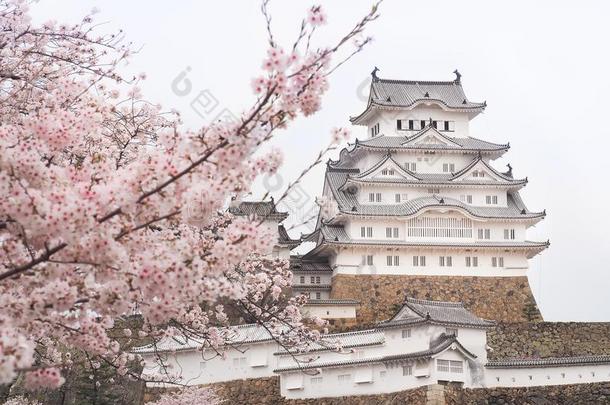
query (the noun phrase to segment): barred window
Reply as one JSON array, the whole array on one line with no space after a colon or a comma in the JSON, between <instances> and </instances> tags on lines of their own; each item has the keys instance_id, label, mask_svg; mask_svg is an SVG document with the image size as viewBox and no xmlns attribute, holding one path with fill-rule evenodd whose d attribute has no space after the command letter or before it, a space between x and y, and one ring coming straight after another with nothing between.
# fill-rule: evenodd
<instances>
[{"instance_id":1,"label":"barred window","mask_svg":"<svg viewBox=\"0 0 610 405\"><path fill-rule=\"evenodd\" d=\"M408 237L427 237L450 238L472 238L472 220L465 218L450 218L428 217L419 217L408 220Z\"/></svg>"}]
</instances>

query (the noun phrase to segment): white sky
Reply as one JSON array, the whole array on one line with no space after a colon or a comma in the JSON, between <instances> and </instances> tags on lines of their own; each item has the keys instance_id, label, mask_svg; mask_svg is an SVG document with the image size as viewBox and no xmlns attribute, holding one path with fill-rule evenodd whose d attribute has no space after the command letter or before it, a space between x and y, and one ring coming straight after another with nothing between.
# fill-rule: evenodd
<instances>
[{"instance_id":1,"label":"white sky","mask_svg":"<svg viewBox=\"0 0 610 405\"><path fill-rule=\"evenodd\" d=\"M521 192L528 207L535 211L547 208L548 218L528 233L531 240L551 240L551 248L533 261L529 280L546 320L610 320L609 276L610 220L608 181L609 163L610 54L608 50L610 3L602 1L515 1L502 3L486 1L421 1L385 0L381 18L369 28L376 42L335 74L321 112L312 118L300 120L273 142L285 150L285 163L281 171L284 180L293 179L328 141L331 127L349 125L348 117L362 111L365 102L357 90L375 65L380 68L379 77L400 79L453 80L452 70L459 67L467 96L474 101L488 100L488 110L472 122L470 135L499 143L510 142L512 148L504 159L494 165L501 170L510 161L517 177L529 176L530 184ZM250 79L257 74L266 49L265 31L257 0L196 1L40 0L31 7L36 21L74 22L94 6L102 10L95 20L108 22L101 30L125 29L129 39L142 49L127 69L134 72L146 71L148 78L142 87L147 98L183 112L186 126L199 127L225 108L239 113L251 100ZM368 10L371 1L323 1L330 23L321 29L323 39L337 38ZM287 46L293 42L298 23L310 4L306 1L275 1L271 6L277 38ZM191 109L190 102L206 89L220 104L203 119ZM308 176L302 187L311 198L321 193L323 167ZM181 96L172 91L172 81L189 66L190 94ZM365 138L365 128L353 127L354 137Z\"/></svg>"}]
</instances>

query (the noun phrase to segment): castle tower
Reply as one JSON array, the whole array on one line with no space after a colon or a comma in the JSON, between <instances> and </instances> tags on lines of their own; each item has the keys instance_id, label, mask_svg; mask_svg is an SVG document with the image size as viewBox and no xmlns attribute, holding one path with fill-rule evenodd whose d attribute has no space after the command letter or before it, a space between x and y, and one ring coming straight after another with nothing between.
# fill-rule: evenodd
<instances>
[{"instance_id":1,"label":"castle tower","mask_svg":"<svg viewBox=\"0 0 610 405\"><path fill-rule=\"evenodd\" d=\"M454 81L418 81L380 79L374 71L367 106L361 114L351 118L352 124L367 127L367 138L342 149L338 161L328 161L323 191L331 207L321 211L313 238L317 246L302 258L306 260L326 260L333 270L330 298L359 300L361 304L358 315L360 323L386 318L406 295L436 300L462 301L479 316L502 321L536 320L541 318L527 281L528 260L548 248L549 242L527 241L526 230L543 219L546 213L529 211L518 193L527 183L527 178L514 178L510 164L507 171L499 171L492 163L509 151L509 144L497 144L469 136L469 122L486 109L486 103L469 101L464 92L459 72Z\"/></svg>"}]
</instances>

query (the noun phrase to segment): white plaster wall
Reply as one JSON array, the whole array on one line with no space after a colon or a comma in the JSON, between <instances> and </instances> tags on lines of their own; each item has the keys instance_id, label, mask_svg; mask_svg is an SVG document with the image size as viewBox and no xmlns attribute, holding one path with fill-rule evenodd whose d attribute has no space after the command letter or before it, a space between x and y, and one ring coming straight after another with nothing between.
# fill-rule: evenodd
<instances>
[{"instance_id":1,"label":"white plaster wall","mask_svg":"<svg viewBox=\"0 0 610 405\"><path fill-rule=\"evenodd\" d=\"M316 316L325 319L356 318L356 309L357 305L332 305L305 305L301 310L303 314L310 316Z\"/></svg>"},{"instance_id":2,"label":"white plaster wall","mask_svg":"<svg viewBox=\"0 0 610 405\"><path fill-rule=\"evenodd\" d=\"M298 288L293 288L293 295L295 296L300 295L304 295L310 299L326 299L330 298L330 290L313 290L315 289L307 290Z\"/></svg>"},{"instance_id":3,"label":"white plaster wall","mask_svg":"<svg viewBox=\"0 0 610 405\"><path fill-rule=\"evenodd\" d=\"M455 250L404 248L391 249L384 247L377 248L353 248L342 250L336 255L336 266L333 274L383 274L406 275L433 275L466 276L492 276L496 277L525 275L528 268L528 260L524 253L517 252L511 253L478 249L471 252L463 252ZM400 266L387 266L386 257L390 255L399 255ZM440 255L452 257L452 267L440 267L439 262ZM374 254L374 266L362 265L362 255ZM478 256L478 267L466 267L466 256ZM426 256L426 266L413 266L413 258L415 256ZM504 257L504 268L492 267L492 257Z\"/></svg>"},{"instance_id":4,"label":"white plaster wall","mask_svg":"<svg viewBox=\"0 0 610 405\"><path fill-rule=\"evenodd\" d=\"M468 154L449 152L437 152L433 153L413 150L400 150L393 153L393 159L399 164L404 167L405 162L416 163L416 173L443 173L443 163L454 163L456 172L464 168L474 160L478 156L474 153ZM359 168L362 172L369 169L382 160L387 152L386 150L381 150L377 151L370 151L357 162L355 167Z\"/></svg>"},{"instance_id":5,"label":"white plaster wall","mask_svg":"<svg viewBox=\"0 0 610 405\"><path fill-rule=\"evenodd\" d=\"M495 188L478 188L473 186L453 187L444 187L432 186L418 187L406 184L397 183L390 185L382 185L364 184L359 187L357 193L357 198L360 204L365 205L378 205L401 204L414 199L433 196L442 197L448 197L456 200L461 201L461 196L472 195L472 203L463 202L467 205L483 207L506 207L508 204L508 194L506 190ZM381 193L382 202L369 202L369 193ZM486 200L486 196L495 196L499 199L497 204L487 204ZM396 194L401 194L401 199L400 203L396 203ZM404 193L407 195L407 200L402 199Z\"/></svg>"},{"instance_id":6,"label":"white plaster wall","mask_svg":"<svg viewBox=\"0 0 610 405\"><path fill-rule=\"evenodd\" d=\"M456 137L467 137L469 134L469 124L470 118L468 113L445 111L435 104L430 103L429 107L421 104L411 110L402 111L394 110L378 111L370 120L368 124L368 137L371 133L370 128L379 122L380 128L379 135L394 136L410 136L418 132L412 131L397 130L396 120L399 119L407 120L411 119L418 120L425 120L428 124L430 117L434 120L440 120L455 121L455 126L454 131L446 134Z\"/></svg>"},{"instance_id":7,"label":"white plaster wall","mask_svg":"<svg viewBox=\"0 0 610 405\"><path fill-rule=\"evenodd\" d=\"M202 352L195 350L182 351L164 353L160 354L168 366L168 372L181 376L179 382L188 385L196 385L250 378L259 378L273 376L273 371L277 366L277 358L273 355L280 347L274 342L241 345L238 349L226 349L224 358L216 355L211 351ZM143 373L163 376L160 372L155 355L143 354L145 364ZM266 366L254 366L254 362L261 357L266 358ZM245 363L241 360L235 364L234 360L246 357ZM152 382L151 386L157 385Z\"/></svg>"},{"instance_id":8,"label":"white plaster wall","mask_svg":"<svg viewBox=\"0 0 610 405\"><path fill-rule=\"evenodd\" d=\"M293 272L293 284L307 284L316 285L315 280L316 277L320 277L320 284L331 284L331 275L324 273L317 273L313 272L311 273L297 272ZM301 277L304 277L304 281L301 280ZM312 281L311 277L314 277L314 280Z\"/></svg>"},{"instance_id":9,"label":"white plaster wall","mask_svg":"<svg viewBox=\"0 0 610 405\"><path fill-rule=\"evenodd\" d=\"M552 385L575 384L589 383L606 381L610 381L610 365L604 365L572 366L528 368L486 369L485 374L486 375L485 382L488 387L522 387Z\"/></svg>"}]
</instances>

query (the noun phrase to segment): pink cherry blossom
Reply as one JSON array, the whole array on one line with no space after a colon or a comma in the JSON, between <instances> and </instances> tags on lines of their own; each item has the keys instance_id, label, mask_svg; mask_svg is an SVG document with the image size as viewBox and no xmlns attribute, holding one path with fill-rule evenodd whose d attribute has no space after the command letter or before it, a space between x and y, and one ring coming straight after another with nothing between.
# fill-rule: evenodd
<instances>
[{"instance_id":1,"label":"pink cherry blossom","mask_svg":"<svg viewBox=\"0 0 610 405\"><path fill-rule=\"evenodd\" d=\"M318 26L326 24L326 16L322 9L320 5L316 5L311 7L308 14L307 21L313 26Z\"/></svg>"}]
</instances>

